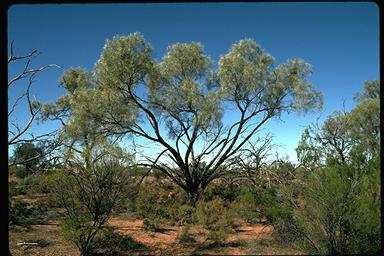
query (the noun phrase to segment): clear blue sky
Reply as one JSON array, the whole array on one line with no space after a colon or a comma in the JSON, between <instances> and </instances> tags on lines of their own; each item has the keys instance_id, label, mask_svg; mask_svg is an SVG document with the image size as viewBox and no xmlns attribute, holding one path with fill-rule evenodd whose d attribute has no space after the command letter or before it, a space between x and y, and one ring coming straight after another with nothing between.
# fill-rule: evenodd
<instances>
[{"instance_id":1,"label":"clear blue sky","mask_svg":"<svg viewBox=\"0 0 384 256\"><path fill-rule=\"evenodd\" d=\"M379 8L373 3L359 3L346 2L342 3L209 3L142 4L18 5L12 6L8 12L8 41L14 40L15 52L20 55L37 48L42 54L33 61L33 66L55 63L60 65L61 69L52 69L38 75L33 91L37 98L43 102L52 102L65 92L59 87L57 82L64 69L80 66L91 71L100 54L106 39L118 34L128 34L136 31L141 32L154 49L154 57L160 61L168 45L179 42L200 41L204 46L206 52L216 63L221 54L225 54L234 42L246 37L253 39L276 59L277 64L284 63L287 59L299 57L312 64L314 72L310 80L324 95L324 108L321 114L321 121L333 111L342 109L344 99L346 111L354 107L353 96L362 90L364 81L379 78ZM264 128L275 136L275 143L285 145L279 154L289 156L292 160L296 159L294 150L300 138L303 128L316 120L320 113L299 117L292 115L283 115L281 120L272 121ZM47 123L32 128L37 132L53 128L54 124ZM11 102L19 91L15 89L9 92ZM20 66L14 65L8 70L12 75ZM18 113L20 121L26 115L21 108Z\"/></svg>"}]
</instances>

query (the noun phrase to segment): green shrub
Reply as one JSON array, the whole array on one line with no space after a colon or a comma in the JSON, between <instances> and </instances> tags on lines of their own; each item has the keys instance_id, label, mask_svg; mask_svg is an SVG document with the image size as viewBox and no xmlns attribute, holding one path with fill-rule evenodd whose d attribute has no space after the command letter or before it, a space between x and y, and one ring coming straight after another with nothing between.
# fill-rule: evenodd
<instances>
[{"instance_id":1,"label":"green shrub","mask_svg":"<svg viewBox=\"0 0 384 256\"><path fill-rule=\"evenodd\" d=\"M53 171L55 172L51 172L44 174L43 174L37 178L37 183L35 188L34 191L40 193L49 193L53 191L53 188L55 184L60 177L60 175L59 171Z\"/></svg>"},{"instance_id":2,"label":"green shrub","mask_svg":"<svg viewBox=\"0 0 384 256\"><path fill-rule=\"evenodd\" d=\"M98 251L101 251L101 256L106 254L111 255L120 255L128 251L145 249L146 247L145 245L135 240L131 237L117 233L111 226L106 226L100 234L100 241L98 245Z\"/></svg>"},{"instance_id":3,"label":"green shrub","mask_svg":"<svg viewBox=\"0 0 384 256\"><path fill-rule=\"evenodd\" d=\"M153 232L160 232L164 229L161 228L161 226L163 223L163 222L160 217L152 215L146 217L143 222L143 226L144 230L150 231Z\"/></svg>"},{"instance_id":4,"label":"green shrub","mask_svg":"<svg viewBox=\"0 0 384 256\"><path fill-rule=\"evenodd\" d=\"M9 196L14 197L12 196L23 195L27 194L27 192L24 186L20 186L17 181L10 181L8 184L8 188Z\"/></svg>"},{"instance_id":5,"label":"green shrub","mask_svg":"<svg viewBox=\"0 0 384 256\"><path fill-rule=\"evenodd\" d=\"M158 228L162 220L166 220L170 218L169 210L164 206L166 198L166 193L162 187L157 183L154 182L149 185L142 185L136 198L136 210L140 217L144 218L144 223L146 228L150 230L154 230Z\"/></svg>"},{"instance_id":6,"label":"green shrub","mask_svg":"<svg viewBox=\"0 0 384 256\"><path fill-rule=\"evenodd\" d=\"M136 198L136 210L140 217L144 218L145 222L149 230L159 230L161 224L166 224L173 225L177 224L181 225L184 223L191 223L194 221L193 216L194 209L186 205L186 198L185 193L180 190L176 185L166 179L158 180L151 179L144 182L141 186L138 194Z\"/></svg>"},{"instance_id":7,"label":"green shrub","mask_svg":"<svg viewBox=\"0 0 384 256\"><path fill-rule=\"evenodd\" d=\"M204 190L202 194L201 199L207 201L212 200L215 198L220 198L224 200L226 202L232 202L238 198L241 190L238 188L240 187L235 184L228 184L224 183L224 181L219 182L221 183L211 184Z\"/></svg>"},{"instance_id":8,"label":"green shrub","mask_svg":"<svg viewBox=\"0 0 384 256\"><path fill-rule=\"evenodd\" d=\"M364 174L360 177L349 178L348 173L353 167L347 165L322 168L313 173L308 180L308 185L305 191L305 205L304 209L295 211L294 219L300 228L302 236L302 240L299 245L309 253L332 254L368 254L377 253L381 247L380 200L376 196L380 190L379 177L380 169L372 170L368 173Z\"/></svg>"},{"instance_id":9,"label":"green shrub","mask_svg":"<svg viewBox=\"0 0 384 256\"><path fill-rule=\"evenodd\" d=\"M179 242L182 243L192 243L196 242L195 238L192 235L190 231L190 225L188 224L184 226L183 226L182 230L178 237Z\"/></svg>"},{"instance_id":10,"label":"green shrub","mask_svg":"<svg viewBox=\"0 0 384 256\"><path fill-rule=\"evenodd\" d=\"M80 251L81 255L90 255L97 247L100 241L102 232L111 216L114 209L125 204L129 179L128 179L126 170L119 162L109 158L103 159L93 165L86 168L80 164L76 166L77 170L68 170L62 173L55 186L55 194L60 204L65 210L66 217L61 226L63 235L65 239L74 243Z\"/></svg>"},{"instance_id":11,"label":"green shrub","mask_svg":"<svg viewBox=\"0 0 384 256\"><path fill-rule=\"evenodd\" d=\"M41 180L41 176L42 177L40 173L35 173L30 175L29 175L22 179L20 183L20 186L24 188L27 192L28 194L31 193L39 193L38 186Z\"/></svg>"},{"instance_id":12,"label":"green shrub","mask_svg":"<svg viewBox=\"0 0 384 256\"><path fill-rule=\"evenodd\" d=\"M195 219L195 213L196 209L193 207L187 204L183 204L178 207L177 216L172 217L177 221L179 225L190 224L192 224L196 222Z\"/></svg>"},{"instance_id":13,"label":"green shrub","mask_svg":"<svg viewBox=\"0 0 384 256\"><path fill-rule=\"evenodd\" d=\"M81 252L81 255L90 255L94 252L98 245L101 241L100 237L101 237L100 227L92 225L91 219L87 216L83 214L79 214L66 219L62 221L60 225L61 229L61 234L64 238L64 239L73 243L78 247Z\"/></svg>"},{"instance_id":14,"label":"green shrub","mask_svg":"<svg viewBox=\"0 0 384 256\"><path fill-rule=\"evenodd\" d=\"M214 242L214 244L219 245L223 245L228 237L228 230L225 228L220 228L217 230L209 230L208 234L207 235L207 239L208 239Z\"/></svg>"},{"instance_id":15,"label":"green shrub","mask_svg":"<svg viewBox=\"0 0 384 256\"><path fill-rule=\"evenodd\" d=\"M213 240L214 242L219 244L224 243L230 232L233 232L235 225L234 225L232 216L230 216L230 212L221 198L216 198L209 201L198 201L196 209L196 216L198 223L202 225L209 230L208 234L207 239Z\"/></svg>"},{"instance_id":16,"label":"green shrub","mask_svg":"<svg viewBox=\"0 0 384 256\"><path fill-rule=\"evenodd\" d=\"M9 225L26 225L30 224L29 217L30 217L32 212L29 204L19 199L13 199L13 198L9 200Z\"/></svg>"},{"instance_id":17,"label":"green shrub","mask_svg":"<svg viewBox=\"0 0 384 256\"><path fill-rule=\"evenodd\" d=\"M28 176L29 174L24 166L14 166L10 167L10 174L14 174L17 177L21 179L22 179Z\"/></svg>"},{"instance_id":18,"label":"green shrub","mask_svg":"<svg viewBox=\"0 0 384 256\"><path fill-rule=\"evenodd\" d=\"M260 210L258 209L257 205L257 199L255 194L251 189L247 188L243 188L240 193L239 198L231 203L229 206L230 211L232 216L237 219L246 221L247 222L251 224L255 224L258 223L263 216Z\"/></svg>"}]
</instances>

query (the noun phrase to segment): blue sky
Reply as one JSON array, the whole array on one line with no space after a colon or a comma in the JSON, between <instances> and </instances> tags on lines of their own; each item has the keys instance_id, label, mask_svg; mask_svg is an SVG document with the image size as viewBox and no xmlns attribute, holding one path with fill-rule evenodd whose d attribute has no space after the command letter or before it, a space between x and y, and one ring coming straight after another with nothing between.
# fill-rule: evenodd
<instances>
[{"instance_id":1,"label":"blue sky","mask_svg":"<svg viewBox=\"0 0 384 256\"><path fill-rule=\"evenodd\" d=\"M346 2L342 3L201 3L143 4L17 5L11 7L8 12L8 41L14 40L14 51L19 55L28 53L35 48L42 53L31 63L36 66L52 63L59 64L61 68L48 70L38 75L33 91L37 99L43 102L52 102L65 92L58 85L57 81L65 69L81 66L91 71L101 52L106 39L118 34L128 34L132 32L141 32L154 49L153 55L159 61L170 44L198 41L204 45L205 51L216 64L221 54L227 53L232 44L243 38L252 38L276 59L276 64L280 64L291 58L301 58L312 65L314 73L309 79L324 95L324 108L322 112L301 117L291 114L282 116L281 120L274 120L264 127L264 131L270 131L275 137L274 143L286 146L280 149L279 155L288 155L292 160L296 159L294 148L296 147L304 127L313 122L320 116L322 120L333 111L342 109L344 100L346 111L354 107L353 96L362 90L365 80L379 79L379 8L373 3L363 2L359 3ZM56 126L52 122L32 127L36 133L51 129ZM8 92L10 102L18 95L21 85ZM21 107L17 113L20 123L26 115ZM14 65L9 68L9 74L13 74L22 66Z\"/></svg>"}]
</instances>

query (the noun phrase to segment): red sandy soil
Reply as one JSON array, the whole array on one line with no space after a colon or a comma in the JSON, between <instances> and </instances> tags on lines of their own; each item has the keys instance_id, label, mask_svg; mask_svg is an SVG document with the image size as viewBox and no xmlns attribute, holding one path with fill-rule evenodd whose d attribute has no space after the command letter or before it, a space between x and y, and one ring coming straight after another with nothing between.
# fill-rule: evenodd
<instances>
[{"instance_id":1,"label":"red sandy soil","mask_svg":"<svg viewBox=\"0 0 384 256\"><path fill-rule=\"evenodd\" d=\"M271 236L273 228L270 226L252 226L244 225L239 227L237 231L229 236L224 246L210 246L211 242L206 240L205 235L209 232L201 226L197 225L191 226L190 231L191 236L195 238L196 242L192 243L179 243L178 236L183 228L179 226L163 226L164 232L152 232L144 230L142 220L134 219L122 219L121 217L110 219L109 224L114 227L116 231L123 235L130 236L136 241L146 245L146 249L129 252L125 255L197 255L201 254L208 255L269 255L276 254L297 255L302 253L286 246L282 246L275 242ZM60 234L58 223L53 221L40 225L33 225L28 229L19 227L10 229L9 234L9 245L11 253L16 256L33 255L61 256L68 255L78 256L80 254L73 245L63 240ZM45 247L22 245L17 245L18 243L32 241L37 239L42 239L49 243Z\"/></svg>"}]
</instances>

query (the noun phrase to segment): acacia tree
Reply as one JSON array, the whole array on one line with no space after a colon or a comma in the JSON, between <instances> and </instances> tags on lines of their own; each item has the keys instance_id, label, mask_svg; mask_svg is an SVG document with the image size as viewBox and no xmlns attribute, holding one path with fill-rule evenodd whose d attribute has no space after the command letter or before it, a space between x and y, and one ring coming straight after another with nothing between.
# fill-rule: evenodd
<instances>
[{"instance_id":1,"label":"acacia tree","mask_svg":"<svg viewBox=\"0 0 384 256\"><path fill-rule=\"evenodd\" d=\"M42 156L44 155L44 151L43 148L29 142L25 142L27 143L18 144L18 145L15 150L12 158L12 162L13 164L24 165L25 169L26 172L29 173L41 164L44 160Z\"/></svg>"},{"instance_id":2,"label":"acacia tree","mask_svg":"<svg viewBox=\"0 0 384 256\"><path fill-rule=\"evenodd\" d=\"M144 166L153 167L161 171L187 192L192 203L196 201L200 192L213 180L223 175L229 159L235 156L269 119L280 116L284 112L293 112L304 113L312 109L321 107L321 96L307 80L311 70L310 65L299 59L293 59L275 67L273 58L251 39L244 39L234 44L229 51L220 58L217 69L213 68L212 60L206 55L200 43L180 44L171 45L162 60L158 62L151 56L152 48L138 32L127 36L116 36L106 42L104 49L96 65L93 75L95 90L92 112L93 117L109 135L127 134L143 138L161 148L156 158L147 157ZM237 120L228 125L222 119L228 111Z\"/></svg>"},{"instance_id":3,"label":"acacia tree","mask_svg":"<svg viewBox=\"0 0 384 256\"><path fill-rule=\"evenodd\" d=\"M338 112L328 117L320 128L312 129L305 131L297 149L299 161L308 169L308 177L304 191L305 208L294 213L294 220L301 229L300 235L305 238L302 244L309 253L332 254L359 254L376 253L381 246L380 233L380 144L380 81L366 81L364 92L354 97L359 104L349 112Z\"/></svg>"},{"instance_id":4,"label":"acacia tree","mask_svg":"<svg viewBox=\"0 0 384 256\"><path fill-rule=\"evenodd\" d=\"M366 81L363 93L359 93L354 97L358 104L351 112L342 111L338 111L328 116L321 127L318 125L313 125L305 129L300 142L296 150L300 161L305 165L319 166L329 164L346 164L359 160L361 164L367 163L379 155L380 149L380 97L379 99L380 84L378 80Z\"/></svg>"},{"instance_id":5,"label":"acacia tree","mask_svg":"<svg viewBox=\"0 0 384 256\"><path fill-rule=\"evenodd\" d=\"M114 141L104 136L103 135L99 125L89 115L93 100L95 92L91 83L91 77L86 71L80 68L73 68L64 72L60 80L60 85L68 92L60 97L55 103L45 104L43 107L41 118L44 121L48 119L60 122L62 126L58 135L63 154L62 161L66 167L72 163L83 162L86 169L95 165L101 159L109 155L120 161L131 161L131 156L118 147Z\"/></svg>"},{"instance_id":6,"label":"acacia tree","mask_svg":"<svg viewBox=\"0 0 384 256\"><path fill-rule=\"evenodd\" d=\"M64 237L75 244L83 255L91 255L103 240L103 232L113 211L122 207L126 204L127 195L130 191L130 181L125 164L131 160L130 155L125 152L112 140L101 133L100 127L89 115L95 93L90 82L90 76L84 69L75 68L65 71L60 80L60 84L66 89L67 93L59 98L55 103L43 105L42 120L48 119L60 121L62 125L59 135L61 143L63 168L60 178L55 184L54 190L60 206L64 208L66 217L61 224Z\"/></svg>"}]
</instances>

